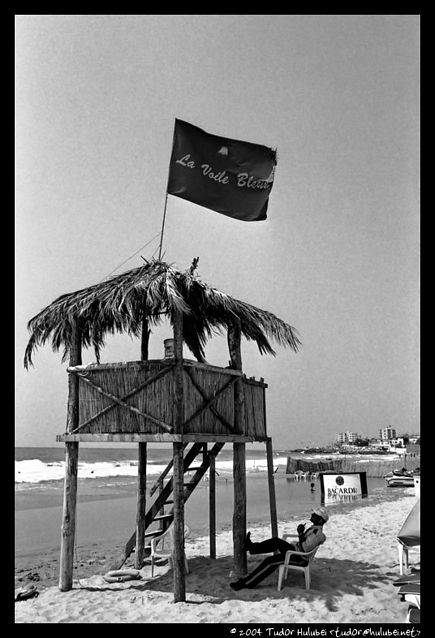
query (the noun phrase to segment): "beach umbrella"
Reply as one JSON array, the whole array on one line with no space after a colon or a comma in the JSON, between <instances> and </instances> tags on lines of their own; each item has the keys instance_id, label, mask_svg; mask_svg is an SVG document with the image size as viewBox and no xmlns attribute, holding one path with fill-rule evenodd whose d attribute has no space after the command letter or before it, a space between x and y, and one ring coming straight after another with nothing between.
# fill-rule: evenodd
<instances>
[{"instance_id":1,"label":"beach umbrella","mask_svg":"<svg viewBox=\"0 0 435 638\"><path fill-rule=\"evenodd\" d=\"M420 499L418 499L406 518L398 535L398 539L407 547L411 547L420 545Z\"/></svg>"},{"instance_id":2,"label":"beach umbrella","mask_svg":"<svg viewBox=\"0 0 435 638\"><path fill-rule=\"evenodd\" d=\"M261 354L275 354L269 340L274 340L278 345L290 347L296 352L300 344L296 329L269 312L237 299L204 283L196 274L197 257L188 270L182 271L171 264L158 260L146 261L144 265L83 289L63 295L50 304L28 322L30 338L25 351L24 362L26 369L33 364L32 356L36 349L51 340L53 351L63 350L63 360L67 359L71 345L74 326L79 326L82 347L94 347L96 361L100 362L100 351L108 334L125 333L133 337L141 337L150 326L158 326L165 317L173 324L176 312L181 312L183 316L183 340L198 361L204 361L204 346L213 333L218 334L227 329L235 319L239 320L242 335L248 340L255 341Z\"/></svg>"}]
</instances>

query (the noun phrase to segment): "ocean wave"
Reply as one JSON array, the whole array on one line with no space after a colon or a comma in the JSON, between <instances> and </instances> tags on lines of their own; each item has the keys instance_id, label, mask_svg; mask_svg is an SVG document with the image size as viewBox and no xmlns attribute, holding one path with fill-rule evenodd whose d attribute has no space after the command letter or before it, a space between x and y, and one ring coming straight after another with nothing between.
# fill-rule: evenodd
<instances>
[{"instance_id":1,"label":"ocean wave","mask_svg":"<svg viewBox=\"0 0 435 638\"><path fill-rule=\"evenodd\" d=\"M65 461L47 463L37 459L15 461L15 483L39 483L47 481L59 481L64 479L65 473ZM119 462L78 462L78 479L93 479L100 478L137 476L137 461L123 461ZM251 460L246 459L246 472L267 472L267 461L260 459ZM216 460L216 470L218 474L222 473L223 475L232 473L233 465L232 460L224 461ZM166 464L151 463L147 463L147 476L159 476L166 467ZM285 467L286 461L285 456L281 460L274 456L274 467L281 465ZM172 475L170 470L168 476Z\"/></svg>"}]
</instances>

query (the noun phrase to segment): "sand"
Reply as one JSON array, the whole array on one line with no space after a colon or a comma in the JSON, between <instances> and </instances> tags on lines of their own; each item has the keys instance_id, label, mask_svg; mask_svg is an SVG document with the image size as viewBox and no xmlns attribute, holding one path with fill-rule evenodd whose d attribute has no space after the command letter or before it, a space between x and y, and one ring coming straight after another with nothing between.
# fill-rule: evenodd
<instances>
[{"instance_id":1,"label":"sand","mask_svg":"<svg viewBox=\"0 0 435 638\"><path fill-rule=\"evenodd\" d=\"M186 578L186 602L174 603L173 588L173 573L166 561L158 565L152 579L150 564L145 564L141 571L141 580L108 584L103 577L111 557L106 549L97 545L90 547L77 566L73 590L61 593L57 587L58 565L54 556L47 554L32 572L22 568L21 585L33 580L39 591L40 596L15 603L15 623L294 623L406 623L407 603L401 602L393 583L399 576L396 536L416 500L411 489L403 497L395 501L366 506L339 513L330 508L331 516L324 528L327 539L318 552L312 567L311 589L306 591L302 572L290 571L282 592L277 591L278 571L271 575L255 589L232 590L228 584L233 580L232 533L230 529L220 531L216 540L217 556L215 560L209 558L209 542L207 536L186 539L186 551L190 572ZM257 542L270 536L270 526L262 523L251 526L252 539ZM409 573L420 569L419 552L410 555ZM294 526L279 520L279 533L294 532ZM254 568L263 557L248 555L248 569Z\"/></svg>"}]
</instances>

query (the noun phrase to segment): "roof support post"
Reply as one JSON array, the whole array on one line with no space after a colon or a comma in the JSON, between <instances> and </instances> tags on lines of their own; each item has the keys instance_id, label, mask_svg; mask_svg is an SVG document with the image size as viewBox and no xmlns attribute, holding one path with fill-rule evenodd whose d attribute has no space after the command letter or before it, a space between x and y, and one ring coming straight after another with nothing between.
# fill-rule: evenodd
<instances>
[{"instance_id":1,"label":"roof support post","mask_svg":"<svg viewBox=\"0 0 435 638\"><path fill-rule=\"evenodd\" d=\"M233 517L233 533L234 567L237 578L247 574L247 560L244 545L246 534L246 454L245 443L233 443L234 508ZM241 325L239 319L235 319L228 327L227 335L231 367L242 371L241 342ZM244 432L245 417L244 406L243 377L239 377L234 384L234 421L235 431L240 434Z\"/></svg>"},{"instance_id":2,"label":"roof support post","mask_svg":"<svg viewBox=\"0 0 435 638\"><path fill-rule=\"evenodd\" d=\"M73 571L77 492L77 478L79 446L78 442L65 442L66 452L65 473L63 507L63 513L61 531L61 543L59 589L64 592L72 589L73 577ZM68 378L67 430L69 433L79 426L79 380L76 374L69 373ZM78 319L72 326L69 363L70 367L82 364L81 351L81 332Z\"/></svg>"},{"instance_id":3,"label":"roof support post","mask_svg":"<svg viewBox=\"0 0 435 638\"><path fill-rule=\"evenodd\" d=\"M142 319L141 326L141 361L147 361L149 357L149 341L150 331L147 317L145 314L145 303L144 306Z\"/></svg>"}]
</instances>

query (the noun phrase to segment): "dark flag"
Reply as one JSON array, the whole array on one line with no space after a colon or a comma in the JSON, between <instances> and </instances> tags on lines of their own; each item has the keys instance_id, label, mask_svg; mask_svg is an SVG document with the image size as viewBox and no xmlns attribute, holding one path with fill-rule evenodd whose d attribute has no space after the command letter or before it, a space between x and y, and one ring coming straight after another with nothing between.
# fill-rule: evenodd
<instances>
[{"instance_id":1,"label":"dark flag","mask_svg":"<svg viewBox=\"0 0 435 638\"><path fill-rule=\"evenodd\" d=\"M176 119L167 193L174 195L233 218L245 221L257 221L266 219L269 196L272 188L276 162L276 151L265 146L222 137L207 133L201 129L184 121Z\"/></svg>"}]
</instances>

